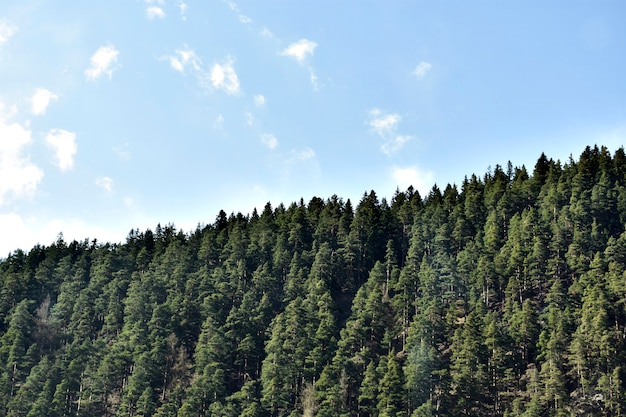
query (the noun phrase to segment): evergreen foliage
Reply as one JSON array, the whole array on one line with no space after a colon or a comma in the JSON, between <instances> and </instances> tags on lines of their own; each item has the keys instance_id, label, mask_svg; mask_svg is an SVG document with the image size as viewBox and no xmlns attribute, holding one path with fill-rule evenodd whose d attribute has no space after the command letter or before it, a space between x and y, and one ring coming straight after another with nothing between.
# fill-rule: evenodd
<instances>
[{"instance_id":1,"label":"evergreen foliage","mask_svg":"<svg viewBox=\"0 0 626 417\"><path fill-rule=\"evenodd\" d=\"M131 230L125 243L65 242L61 234L54 244L16 251L0 262L0 416L247 416L251 417L326 416L416 417L421 416L617 416L626 414L626 157L623 148L612 154L599 147L587 147L578 160L562 163L541 155L531 173L524 167L498 167L481 178L473 174L458 186L435 187L424 197L411 188L396 192L390 203L369 191L356 206L335 196L273 208L268 202L261 214L219 214L214 222L187 234L170 225L147 231Z\"/></svg>"}]
</instances>

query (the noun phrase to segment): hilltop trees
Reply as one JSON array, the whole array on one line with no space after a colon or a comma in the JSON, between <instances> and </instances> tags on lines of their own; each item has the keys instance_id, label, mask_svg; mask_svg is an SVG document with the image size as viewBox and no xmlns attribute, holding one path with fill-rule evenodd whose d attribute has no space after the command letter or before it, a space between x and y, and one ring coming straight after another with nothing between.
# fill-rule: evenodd
<instances>
[{"instance_id":1,"label":"hilltop trees","mask_svg":"<svg viewBox=\"0 0 626 417\"><path fill-rule=\"evenodd\" d=\"M246 416L250 417L315 416L396 417L624 415L626 381L626 154L620 148L612 156L605 148L587 147L578 161L557 162L542 154L531 171L523 167L498 167L481 177L473 174L457 185L435 186L423 197L413 189L397 191L389 202L370 191L357 204L336 196L265 208L248 216L220 212L213 223L186 234L169 225L145 231L131 230L125 243L117 245L58 240L50 246L15 252L0 263L0 416Z\"/></svg>"}]
</instances>

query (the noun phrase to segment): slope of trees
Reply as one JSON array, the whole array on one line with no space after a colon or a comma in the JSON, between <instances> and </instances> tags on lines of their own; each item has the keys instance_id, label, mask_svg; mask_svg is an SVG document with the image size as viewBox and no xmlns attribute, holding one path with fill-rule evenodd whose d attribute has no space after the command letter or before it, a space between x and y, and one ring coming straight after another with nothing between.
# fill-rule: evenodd
<instances>
[{"instance_id":1,"label":"slope of trees","mask_svg":"<svg viewBox=\"0 0 626 417\"><path fill-rule=\"evenodd\" d=\"M498 167L481 177L466 178L460 186L435 187L424 197L411 188L386 201L370 191L355 205L336 196L256 211L249 215L219 213L214 223L186 234L169 225L146 231L132 230L125 243L118 245L58 240L50 246L16 251L0 263L0 416L246 416L250 417L309 416L617 416L626 414L626 154L619 148L612 156L606 148L588 147L579 157L564 164L541 155L531 173L524 167Z\"/></svg>"}]
</instances>

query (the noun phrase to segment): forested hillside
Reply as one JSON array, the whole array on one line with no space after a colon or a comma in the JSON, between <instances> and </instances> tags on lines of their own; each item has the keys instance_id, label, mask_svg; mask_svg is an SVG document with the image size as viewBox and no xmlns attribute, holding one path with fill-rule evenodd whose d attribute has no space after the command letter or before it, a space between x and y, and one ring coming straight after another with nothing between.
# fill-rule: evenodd
<instances>
[{"instance_id":1,"label":"forested hillside","mask_svg":"<svg viewBox=\"0 0 626 417\"><path fill-rule=\"evenodd\" d=\"M60 236L54 244L16 251L0 263L0 415L7 416L448 416L618 416L626 413L626 155L621 148L612 155L606 148L588 147L578 158L563 163L541 156L532 170L509 165L440 189L436 186L424 197L411 188L386 201L370 191L357 203L334 196L274 207L268 204L261 213L229 215L221 211L214 222L187 234L170 225L146 231L132 230L123 244L66 241Z\"/></svg>"}]
</instances>

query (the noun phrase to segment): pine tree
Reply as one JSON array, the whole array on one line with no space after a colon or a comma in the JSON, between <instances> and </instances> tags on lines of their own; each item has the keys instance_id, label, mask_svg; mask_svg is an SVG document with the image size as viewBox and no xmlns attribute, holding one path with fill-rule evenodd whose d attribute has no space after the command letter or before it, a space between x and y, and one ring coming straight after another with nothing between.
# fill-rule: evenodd
<instances>
[{"instance_id":1,"label":"pine tree","mask_svg":"<svg viewBox=\"0 0 626 417\"><path fill-rule=\"evenodd\" d=\"M452 361L450 368L456 405L454 408L456 415L478 416L486 413L486 409L491 402L487 394L488 378L486 365L487 359L487 351L482 339L483 329L482 317L484 310L479 304L477 308L469 313L462 327L458 328L454 335L452 346Z\"/></svg>"},{"instance_id":2,"label":"pine tree","mask_svg":"<svg viewBox=\"0 0 626 417\"><path fill-rule=\"evenodd\" d=\"M379 368L384 365L381 373L382 377L380 381L380 385L378 397L378 409L380 417L403 417L407 416L406 407L405 383L401 365L393 351L390 352L386 359L381 361ZM383 368L386 364L386 369Z\"/></svg>"}]
</instances>

